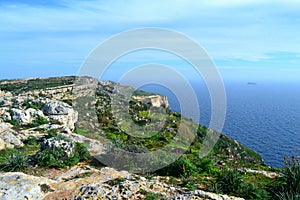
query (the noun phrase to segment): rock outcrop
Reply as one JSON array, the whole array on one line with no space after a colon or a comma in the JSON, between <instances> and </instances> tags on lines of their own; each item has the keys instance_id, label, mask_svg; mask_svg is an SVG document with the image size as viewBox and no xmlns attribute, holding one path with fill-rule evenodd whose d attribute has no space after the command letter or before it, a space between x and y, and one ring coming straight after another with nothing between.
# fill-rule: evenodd
<instances>
[{"instance_id":1,"label":"rock outcrop","mask_svg":"<svg viewBox=\"0 0 300 200\"><path fill-rule=\"evenodd\" d=\"M167 97L159 95L153 95L149 96L133 96L133 98L139 101L140 101L145 104L148 104L154 107L161 107L168 108L169 106L168 100Z\"/></svg>"},{"instance_id":2,"label":"rock outcrop","mask_svg":"<svg viewBox=\"0 0 300 200\"><path fill-rule=\"evenodd\" d=\"M44 115L42 111L31 108L25 109L27 110L23 110L12 108L14 109L11 109L12 116L11 117L19 122L20 125L26 125L32 123L35 118L39 116L42 117L44 117Z\"/></svg>"},{"instance_id":3,"label":"rock outcrop","mask_svg":"<svg viewBox=\"0 0 300 200\"><path fill-rule=\"evenodd\" d=\"M54 188L50 187L53 186L56 182L52 180L46 178L27 175L23 173L0 173L0 199L5 200L40 200L44 198L47 194L49 192L54 192Z\"/></svg>"},{"instance_id":4,"label":"rock outcrop","mask_svg":"<svg viewBox=\"0 0 300 200\"><path fill-rule=\"evenodd\" d=\"M21 173L6 173L0 174L0 198L9 200L12 199L21 200L25 199L32 200L39 200L43 199L47 200L62 199L78 200L85 199L129 199L133 200L146 198L147 193L158 194L165 198L170 200L177 199L188 199L211 200L243 200L243 198L232 197L225 195L220 195L200 190L198 190L187 192L164 183L163 177L154 177L150 180L140 176L131 174L125 171L118 171L114 169L106 167L99 170L92 168L86 168L74 167L69 170L52 179L48 178L31 176ZM80 175L87 177L80 178L75 178Z\"/></svg>"},{"instance_id":5,"label":"rock outcrop","mask_svg":"<svg viewBox=\"0 0 300 200\"><path fill-rule=\"evenodd\" d=\"M66 103L58 101L51 101L47 103L46 104L42 109L45 115L49 118L50 122L54 124L58 124L66 126L71 130L74 130L75 126L76 121L77 123L78 118L78 114L71 106Z\"/></svg>"},{"instance_id":6,"label":"rock outcrop","mask_svg":"<svg viewBox=\"0 0 300 200\"><path fill-rule=\"evenodd\" d=\"M9 148L20 147L24 146L23 142L18 138L16 136L18 133L12 129L12 125L8 123L0 123L0 139L1 137L0 144L0 148Z\"/></svg>"}]
</instances>

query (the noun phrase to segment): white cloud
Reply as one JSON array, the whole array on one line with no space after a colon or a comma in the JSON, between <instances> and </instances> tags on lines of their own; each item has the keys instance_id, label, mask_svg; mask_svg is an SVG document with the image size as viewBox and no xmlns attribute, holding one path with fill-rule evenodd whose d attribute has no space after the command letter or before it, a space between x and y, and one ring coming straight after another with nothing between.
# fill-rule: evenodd
<instances>
[{"instance_id":1,"label":"white cloud","mask_svg":"<svg viewBox=\"0 0 300 200\"><path fill-rule=\"evenodd\" d=\"M112 35L128 29L152 26L172 29L182 32L202 45L214 59L242 59L252 61L257 61L268 57L267 53L281 51L300 53L300 37L300 31L298 27L300 15L299 1L293 0L284 1L278 0L267 3L256 0L233 1L217 0L196 1L188 0L162 0L142 1L138 0L120 1L103 1L91 0L89 1L62 1L63 7L51 7L20 4L9 4L0 6L0 37L1 45L0 50L6 54L20 54L24 51L45 51L45 46L49 47L48 51L57 51L61 49L71 52L76 52L76 56L82 52L81 57L85 57L87 49L95 47L100 42ZM12 52L5 52L6 48L11 48ZM68 54L66 60L72 56Z\"/></svg>"}]
</instances>

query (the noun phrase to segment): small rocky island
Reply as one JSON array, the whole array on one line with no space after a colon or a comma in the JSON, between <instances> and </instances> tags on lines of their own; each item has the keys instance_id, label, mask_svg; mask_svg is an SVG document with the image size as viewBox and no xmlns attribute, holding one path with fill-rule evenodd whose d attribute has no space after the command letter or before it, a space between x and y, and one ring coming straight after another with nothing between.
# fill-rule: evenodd
<instances>
[{"instance_id":1,"label":"small rocky island","mask_svg":"<svg viewBox=\"0 0 300 200\"><path fill-rule=\"evenodd\" d=\"M236 141L222 134L214 147L206 157L200 159L199 152L203 144L203 140L209 132L208 128L197 124L197 132L192 143L182 156L169 165L155 171L142 173L134 173L130 167L143 167L141 166L128 166L125 171L123 166L108 165L95 158L101 154L106 158L117 157L105 144L134 153L143 153L155 151L162 148L175 138L180 126L180 120L187 120L181 115L168 109L169 105L166 97L141 91L135 91L131 99L124 99L121 93L131 88L109 81L103 82L87 77L85 81L96 86L92 101L84 101L85 107L91 107L96 110L94 118L90 113L74 109L83 97L74 92L76 77L58 77L44 79L6 80L0 81L0 199L13 200L44 200L122 199L250 199L274 199L288 181L283 177L281 169L275 169L265 165L261 157L254 151L242 145ZM118 122L114 116L127 117L136 125L141 127L154 122L159 124L159 120L149 110L163 108L167 114L167 118L160 131L148 138L135 138L125 129L130 125ZM128 116L123 116L123 112L112 113L111 95L117 95L117 104L128 107ZM81 94L88 94L92 92L83 87ZM91 128L95 116L98 126ZM121 155L122 159L126 161L126 156ZM120 124L124 129L119 129Z\"/></svg>"}]
</instances>

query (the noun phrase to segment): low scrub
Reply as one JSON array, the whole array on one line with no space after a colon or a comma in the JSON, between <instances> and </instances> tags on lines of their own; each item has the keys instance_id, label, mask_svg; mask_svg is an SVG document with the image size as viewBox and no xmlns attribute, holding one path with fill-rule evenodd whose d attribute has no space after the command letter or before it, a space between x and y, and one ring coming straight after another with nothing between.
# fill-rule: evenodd
<instances>
[{"instance_id":1,"label":"low scrub","mask_svg":"<svg viewBox=\"0 0 300 200\"><path fill-rule=\"evenodd\" d=\"M25 169L29 166L29 158L26 156L25 156L18 152L14 153L12 153L8 156L6 157L5 162L1 165L0 170L7 172L12 172L21 171Z\"/></svg>"},{"instance_id":2,"label":"low scrub","mask_svg":"<svg viewBox=\"0 0 300 200\"><path fill-rule=\"evenodd\" d=\"M59 147L54 150L52 150L46 149L37 153L35 157L36 157L36 161L39 166L46 167L53 167L64 168L68 166L73 166L79 163L79 162L86 161L90 158L90 155L85 145L81 143L75 143L75 149L72 155L73 156L68 157L66 156L65 151L61 148L59 148Z\"/></svg>"}]
</instances>

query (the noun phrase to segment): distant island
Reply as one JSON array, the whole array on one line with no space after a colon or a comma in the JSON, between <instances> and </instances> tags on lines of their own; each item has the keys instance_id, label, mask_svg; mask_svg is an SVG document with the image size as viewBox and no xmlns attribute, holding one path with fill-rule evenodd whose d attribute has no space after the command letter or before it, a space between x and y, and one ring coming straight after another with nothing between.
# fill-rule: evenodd
<instances>
[{"instance_id":1,"label":"distant island","mask_svg":"<svg viewBox=\"0 0 300 200\"><path fill-rule=\"evenodd\" d=\"M257 83L255 82L249 82L246 84L251 85L257 85Z\"/></svg>"},{"instance_id":2,"label":"distant island","mask_svg":"<svg viewBox=\"0 0 300 200\"><path fill-rule=\"evenodd\" d=\"M299 177L289 176L289 172L299 174L299 164L296 158L286 159L285 169L272 168L266 165L259 154L227 136L222 134L214 147L204 159L199 157L200 150L207 135L213 132L209 128L196 124L179 113L170 110L167 97L139 90L110 81L103 82L89 77L81 77L84 84L76 88L76 76L64 77L42 78L18 80L5 80L0 82L0 197L4 199L62 199L197 199L282 199L291 195L299 197ZM183 152L182 156L170 164L154 171L142 173L135 173L136 169L147 169L143 162L137 163L129 162L129 158L123 152L132 152L132 154L142 154L161 150L166 147L171 152ZM187 150L180 146L168 145L175 140L181 125L185 123L192 127L196 126L195 138ZM149 137L134 137L126 131L129 126L146 127L152 124L161 125L161 130L154 133ZM163 125L160 120L162 116L153 114L152 110L164 109L167 116ZM135 91L130 99L123 98L126 91ZM130 123L117 120L115 116L130 118ZM118 105L128 107L128 114L119 109ZM157 165L167 161L163 156L156 161ZM120 158L126 165L117 165ZM115 96L116 102L112 102L111 95ZM82 111L80 106L85 106L87 111ZM94 92L87 86L94 85ZM180 142L184 143L186 138L181 138ZM257 83L248 82L249 86ZM100 157L106 161L102 163Z\"/></svg>"}]
</instances>

